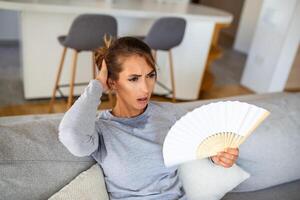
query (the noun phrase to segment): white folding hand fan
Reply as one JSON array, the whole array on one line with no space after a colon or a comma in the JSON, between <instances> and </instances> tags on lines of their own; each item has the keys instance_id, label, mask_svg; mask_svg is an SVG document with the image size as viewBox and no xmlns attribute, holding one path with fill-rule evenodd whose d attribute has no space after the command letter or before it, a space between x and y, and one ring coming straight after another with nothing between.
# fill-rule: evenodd
<instances>
[{"instance_id":1,"label":"white folding hand fan","mask_svg":"<svg viewBox=\"0 0 300 200\"><path fill-rule=\"evenodd\" d=\"M167 167L180 164L185 162L203 158L215 155L219 152L229 147L234 148L239 147L245 140L257 127L257 126L271 113L264 109L247 103L236 101L219 101L221 102L212 103L199 107L188 113L182 117L171 127L164 141L163 148L163 152L164 162Z\"/></svg>"}]
</instances>

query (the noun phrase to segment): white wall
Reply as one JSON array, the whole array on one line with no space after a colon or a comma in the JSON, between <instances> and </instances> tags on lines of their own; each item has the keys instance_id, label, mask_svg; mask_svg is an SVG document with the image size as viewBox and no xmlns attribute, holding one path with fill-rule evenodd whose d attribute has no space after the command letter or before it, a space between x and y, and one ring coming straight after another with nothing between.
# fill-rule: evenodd
<instances>
[{"instance_id":1,"label":"white wall","mask_svg":"<svg viewBox=\"0 0 300 200\"><path fill-rule=\"evenodd\" d=\"M222 29L221 31L222 33L226 33L226 35L232 37L233 39L236 35L236 34L238 27L239 22L242 9L243 8L244 0L200 0L201 4L207 6L223 10L233 14L234 17L232 23L231 21L230 27Z\"/></svg>"},{"instance_id":2,"label":"white wall","mask_svg":"<svg viewBox=\"0 0 300 200\"><path fill-rule=\"evenodd\" d=\"M234 44L234 49L241 52L248 54L252 41L257 23L261 9L263 1L264 0L245 0L243 7L241 16Z\"/></svg>"},{"instance_id":3,"label":"white wall","mask_svg":"<svg viewBox=\"0 0 300 200\"><path fill-rule=\"evenodd\" d=\"M15 11L1 10L0 8L0 41L11 40L19 40L19 29L18 22L19 24L18 17L19 13Z\"/></svg>"},{"instance_id":4,"label":"white wall","mask_svg":"<svg viewBox=\"0 0 300 200\"><path fill-rule=\"evenodd\" d=\"M268 92L283 91L294 59L297 51L300 37L300 1L296 0L264 0L263 3L261 12L250 50L241 82L241 84L259 93Z\"/></svg>"}]
</instances>

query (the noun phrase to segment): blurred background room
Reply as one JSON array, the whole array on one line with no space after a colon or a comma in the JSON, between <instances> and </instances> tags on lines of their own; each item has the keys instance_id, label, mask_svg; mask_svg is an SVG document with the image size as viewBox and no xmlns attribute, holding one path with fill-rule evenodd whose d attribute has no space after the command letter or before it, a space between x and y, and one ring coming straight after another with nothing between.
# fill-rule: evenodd
<instances>
[{"instance_id":1,"label":"blurred background room","mask_svg":"<svg viewBox=\"0 0 300 200\"><path fill-rule=\"evenodd\" d=\"M187 23L182 42L172 49L174 72L174 86L169 71L170 63L167 52L157 50L158 79L164 86L157 84L152 99L159 101L174 101L171 93L165 93L172 87L176 91L175 102L195 101L205 99L212 99L259 93L284 92L300 92L300 55L299 44L300 32L299 1L295 0L190 0L58 0L0 0L0 116L32 114L60 113L66 111L69 92L69 87L62 88L63 98L57 91L53 109L49 112L49 105L64 47L59 42L58 37L67 34L75 18L82 14L101 14L110 15L116 18L118 26L117 37L124 36L147 35L154 22L161 17L175 16L185 19ZM77 57L75 83L84 83L74 87L74 100L80 95L87 83L93 76L91 56L90 52L82 51ZM69 84L71 75L71 66L75 64L72 50L67 51L60 84ZM111 108L110 96L105 94L102 98L100 109Z\"/></svg>"}]
</instances>

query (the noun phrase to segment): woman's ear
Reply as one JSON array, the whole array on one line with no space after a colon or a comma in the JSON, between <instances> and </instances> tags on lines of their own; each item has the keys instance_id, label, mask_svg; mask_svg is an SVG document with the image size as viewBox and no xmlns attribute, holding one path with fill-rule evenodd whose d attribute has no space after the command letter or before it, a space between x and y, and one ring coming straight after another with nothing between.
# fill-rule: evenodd
<instances>
[{"instance_id":1,"label":"woman's ear","mask_svg":"<svg viewBox=\"0 0 300 200\"><path fill-rule=\"evenodd\" d=\"M108 86L110 90L115 90L116 88L116 82L110 78L108 78L107 81Z\"/></svg>"}]
</instances>

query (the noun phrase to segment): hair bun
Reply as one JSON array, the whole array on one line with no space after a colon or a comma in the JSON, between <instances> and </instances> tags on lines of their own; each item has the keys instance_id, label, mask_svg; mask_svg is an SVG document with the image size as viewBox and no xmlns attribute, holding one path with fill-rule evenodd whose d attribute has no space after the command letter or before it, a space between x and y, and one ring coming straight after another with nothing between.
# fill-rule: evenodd
<instances>
[{"instance_id":1,"label":"hair bun","mask_svg":"<svg viewBox=\"0 0 300 200\"><path fill-rule=\"evenodd\" d=\"M110 47L113 41L113 37L111 35L105 34L104 33L103 41L104 39L104 44L107 49Z\"/></svg>"},{"instance_id":2,"label":"hair bun","mask_svg":"<svg viewBox=\"0 0 300 200\"><path fill-rule=\"evenodd\" d=\"M101 47L96 49L94 52L95 60L96 65L99 71L100 71L103 59L105 59L107 53L109 48L111 45L113 41L113 37L111 35L107 34L105 34L103 38L104 44L105 45Z\"/></svg>"}]
</instances>

